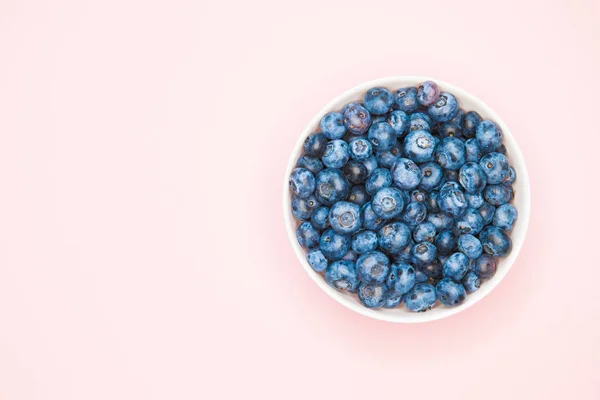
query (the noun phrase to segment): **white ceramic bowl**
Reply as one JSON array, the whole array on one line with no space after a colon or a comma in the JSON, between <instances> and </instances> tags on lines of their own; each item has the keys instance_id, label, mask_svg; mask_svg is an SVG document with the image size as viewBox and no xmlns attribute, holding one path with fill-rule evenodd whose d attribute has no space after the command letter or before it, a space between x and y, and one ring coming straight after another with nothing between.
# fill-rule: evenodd
<instances>
[{"instance_id":1,"label":"white ceramic bowl","mask_svg":"<svg viewBox=\"0 0 600 400\"><path fill-rule=\"evenodd\" d=\"M291 244L301 264L309 275L321 289L338 302L356 312L372 318L391 322L410 323L433 321L453 315L470 307L491 292L507 274L518 256L526 235L530 216L530 193L528 173L522 154L508 127L496 113L482 101L464 90L448 83L431 78L411 76L383 78L361 84L345 92L326 105L312 120L301 134L290 157L284 180L283 197L284 219ZM356 295L338 292L327 284L323 276L313 270L306 260L307 251L298 244L296 237L296 229L300 222L291 213L291 195L288 185L290 175L302 151L305 138L310 134L318 130L321 118L330 111L339 111L348 103L355 101L362 101L365 92L372 87L383 86L393 91L403 87L415 86L427 80L435 81L442 90L454 94L465 111L477 111L483 118L495 121L502 129L504 136L504 142L510 162L517 172L517 179L514 186L515 194L514 204L518 211L519 215L511 235L513 246L511 254L507 257L499 260L497 272L493 278L483 283L479 290L468 295L464 303L454 308L447 307L438 302L434 308L424 313L410 312L403 306L393 309L372 310L361 305Z\"/></svg>"}]
</instances>

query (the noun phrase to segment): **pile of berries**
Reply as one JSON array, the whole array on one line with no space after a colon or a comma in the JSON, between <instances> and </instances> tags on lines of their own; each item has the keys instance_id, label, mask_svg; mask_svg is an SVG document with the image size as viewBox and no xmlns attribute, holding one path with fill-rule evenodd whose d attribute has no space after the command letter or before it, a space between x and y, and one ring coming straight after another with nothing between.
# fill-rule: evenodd
<instances>
[{"instance_id":1,"label":"pile of berries","mask_svg":"<svg viewBox=\"0 0 600 400\"><path fill-rule=\"evenodd\" d=\"M325 276L326 282L338 291L357 293L361 303L368 308L394 308L403 303L409 311L428 311L439 301L450 308L462 304L468 294L478 290L482 282L495 275L498 257L505 257L511 252L512 244L509 234L517 218L517 211L512 204L516 174L507 157L501 129L493 121L485 120L475 111L465 112L451 93L441 92L436 82L426 81L418 87L406 87L393 92L383 87L374 87L365 93L363 102L350 103L341 110L326 114L320 122L320 131L309 135L304 143L303 153L289 179L292 213L300 222L297 231L298 242L308 250L307 259L312 268Z\"/></svg>"}]
</instances>

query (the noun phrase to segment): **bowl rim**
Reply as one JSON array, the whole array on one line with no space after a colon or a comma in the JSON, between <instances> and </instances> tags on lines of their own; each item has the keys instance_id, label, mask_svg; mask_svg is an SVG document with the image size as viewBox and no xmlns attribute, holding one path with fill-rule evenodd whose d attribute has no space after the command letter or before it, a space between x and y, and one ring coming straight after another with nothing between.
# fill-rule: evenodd
<instances>
[{"instance_id":1,"label":"bowl rim","mask_svg":"<svg viewBox=\"0 0 600 400\"><path fill-rule=\"evenodd\" d=\"M418 76L390 76L361 83L345 91L326 104L310 121L300 135L290 155L283 182L283 206L284 220L288 237L296 255L305 270L314 282L333 299L344 306L360 314L378 320L397 323L420 323L433 321L449 317L467 309L487 296L507 275L519 254L525 239L530 219L531 192L527 168L521 151L517 142L506 124L495 111L480 99L463 89L450 83L434 78ZM503 132L503 143L511 143L510 156L511 164L517 172L519 190L517 195L520 197L519 216L517 223L520 227L519 241L514 240L514 235L517 225L510 236L513 241L513 249L507 259L500 259L499 264L503 267L498 269L494 277L489 280L477 291L466 297L472 301L466 301L460 306L451 308L445 307L439 312L435 313L430 312L414 313L406 311L401 313L393 314L367 308L356 301L350 300L349 295L338 292L327 284L324 278L310 267L306 259L306 252L298 243L296 237L296 221L291 212L291 195L289 189L289 177L302 151L304 141L307 136L315 130L323 116L330 111L339 110L335 106L349 98L365 92L370 88L378 86L387 87L392 86L396 87L415 86L427 80L436 82L443 91L449 92L456 96L459 101L466 99L478 105L472 109L490 118L499 125Z\"/></svg>"}]
</instances>

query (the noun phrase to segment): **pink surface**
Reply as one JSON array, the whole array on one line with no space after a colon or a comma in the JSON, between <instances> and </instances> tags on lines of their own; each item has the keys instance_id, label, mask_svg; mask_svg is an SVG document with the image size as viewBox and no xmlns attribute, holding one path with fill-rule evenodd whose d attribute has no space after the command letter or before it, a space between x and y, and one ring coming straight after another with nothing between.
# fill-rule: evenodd
<instances>
[{"instance_id":1,"label":"pink surface","mask_svg":"<svg viewBox=\"0 0 600 400\"><path fill-rule=\"evenodd\" d=\"M0 5L0 244L0 400L389 398L500 399L599 399L600 298L596 204L600 51L600 3L592 0L478 2L474 1L383 2L366 8L366 2L303 1L294 5L276 1L239 2L218 5L205 1L2 1ZM369 320L335 303L312 282L296 260L284 231L280 184L290 150L307 121L331 98L360 82L388 75L427 75L451 82L485 100L510 126L526 157L532 184L532 216L527 241L513 270L494 292L467 311L445 320L414 327Z\"/></svg>"}]
</instances>

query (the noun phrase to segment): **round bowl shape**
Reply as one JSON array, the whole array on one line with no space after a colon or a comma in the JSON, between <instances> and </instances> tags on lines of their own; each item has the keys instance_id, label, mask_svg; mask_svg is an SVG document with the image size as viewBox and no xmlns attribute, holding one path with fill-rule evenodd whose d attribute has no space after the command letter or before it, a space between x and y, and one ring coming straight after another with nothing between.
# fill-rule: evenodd
<instances>
[{"instance_id":1,"label":"round bowl shape","mask_svg":"<svg viewBox=\"0 0 600 400\"><path fill-rule=\"evenodd\" d=\"M312 120L300 136L291 154L284 178L283 197L284 218L289 239L300 262L306 271L319 287L339 303L362 315L383 321L402 323L416 323L437 320L453 315L466 309L479 301L492 291L504 278L516 260L525 239L530 217L530 192L528 172L521 152L508 127L498 115L482 101L464 90L451 84L427 77L409 76L383 78L363 83L345 92L326 105ZM365 92L372 87L381 86L393 91L403 87L415 86L428 80L436 82L442 91L450 92L458 99L460 106L466 111L477 111L483 119L489 119L497 123L503 132L503 142L506 147L510 163L516 171L517 179L513 186L515 193L514 204L519 214L511 235L513 246L511 254L505 258L498 259L497 273L489 280L483 283L478 291L469 294L462 305L452 308L447 307L438 302L434 308L426 312L420 313L410 312L402 304L398 308L373 310L362 306L356 296L339 292L329 286L321 275L313 270L307 262L307 250L301 247L296 238L296 229L299 222L291 213L291 195L288 184L290 175L302 153L304 141L308 135L318 130L321 118L330 111L339 111L348 103L357 101L362 102Z\"/></svg>"}]
</instances>

